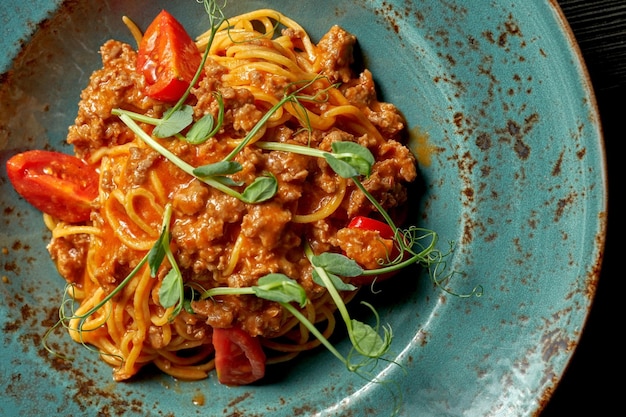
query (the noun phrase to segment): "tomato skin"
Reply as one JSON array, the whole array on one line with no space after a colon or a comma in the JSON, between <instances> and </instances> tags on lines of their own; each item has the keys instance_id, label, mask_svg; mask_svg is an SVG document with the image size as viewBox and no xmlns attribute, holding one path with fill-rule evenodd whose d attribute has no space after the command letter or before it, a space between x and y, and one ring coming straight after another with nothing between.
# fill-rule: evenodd
<instances>
[{"instance_id":1,"label":"tomato skin","mask_svg":"<svg viewBox=\"0 0 626 417\"><path fill-rule=\"evenodd\" d=\"M379 232L381 237L385 239L394 239L394 233L391 227L386 223L364 216L357 216L352 219L348 225L349 228L353 228L366 230L377 231Z\"/></svg>"},{"instance_id":2,"label":"tomato skin","mask_svg":"<svg viewBox=\"0 0 626 417\"><path fill-rule=\"evenodd\" d=\"M212 342L215 349L215 365L218 379L221 384L232 386L242 385L246 385L261 379L265 374L265 367L266 357L259 339L251 336L242 329L233 327L224 329L214 328Z\"/></svg>"},{"instance_id":3,"label":"tomato skin","mask_svg":"<svg viewBox=\"0 0 626 417\"><path fill-rule=\"evenodd\" d=\"M59 152L39 150L30 150L13 156L6 163L8 177L16 192L37 209L68 223L75 223L89 220L92 202L98 195L99 174L94 168L79 158Z\"/></svg>"},{"instance_id":4,"label":"tomato skin","mask_svg":"<svg viewBox=\"0 0 626 417\"><path fill-rule=\"evenodd\" d=\"M392 229L388 224L381 221L364 216L357 216L349 222L348 227L358 229L378 232L381 238L391 240L396 238ZM370 285L373 281L380 282L384 281L396 275L400 271L393 271L373 276L371 275L363 275L351 278L351 283L358 285ZM399 251L396 245L394 243L393 249L390 255L390 259L394 259L399 255Z\"/></svg>"},{"instance_id":5,"label":"tomato skin","mask_svg":"<svg viewBox=\"0 0 626 417\"><path fill-rule=\"evenodd\" d=\"M146 84L143 92L149 97L165 102L172 103L178 101L189 86L201 62L201 55L193 40L181 24L168 11L162 10L147 28L138 49L137 64L137 70L144 75Z\"/></svg>"}]
</instances>

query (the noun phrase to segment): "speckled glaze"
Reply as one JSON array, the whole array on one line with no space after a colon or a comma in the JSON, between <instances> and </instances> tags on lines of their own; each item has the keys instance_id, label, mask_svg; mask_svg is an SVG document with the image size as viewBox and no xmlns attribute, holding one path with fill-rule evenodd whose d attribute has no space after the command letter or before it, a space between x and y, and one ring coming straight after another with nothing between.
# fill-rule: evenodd
<instances>
[{"instance_id":1,"label":"speckled glaze","mask_svg":"<svg viewBox=\"0 0 626 417\"><path fill-rule=\"evenodd\" d=\"M270 367L264 383L238 388L221 387L214 376L199 382L184 382L147 371L130 383L113 383L109 366L59 332L55 347L73 357L70 362L50 355L41 345L42 334L54 323L64 284L45 251L49 236L38 212L18 198L6 179L5 162L14 152L43 147L72 152L63 142L76 113L79 96L93 70L100 66L98 47L111 37L132 42L120 18L127 14L143 28L163 6L180 19L193 36L207 29L202 6L193 1L40 1L26 3L0 0L0 75L0 195L1 221L0 342L0 415L26 417L46 412L67 416L197 416L266 417L337 416L350 417L391 415L397 404L399 416L537 416L555 388L579 340L595 291L602 257L606 219L606 184L604 154L599 118L586 72L572 36L557 6L545 0L442 1L232 1L227 14L263 7L275 7L303 24L316 40L335 23L357 35L364 64L371 69L380 87L381 98L395 103L406 115L414 137L412 147L431 146L431 153L419 153L424 193L415 193L412 215L416 223L440 232L442 250L450 240L457 244L447 266L459 272L448 285L461 294L481 285L483 297L454 297L434 287L427 275L414 270L380 288L381 293L367 296L395 331L394 350L399 366L382 362L373 372L391 384L373 384L349 374L325 349L312 352L285 366ZM341 337L337 340L340 349L348 349Z\"/></svg>"}]
</instances>

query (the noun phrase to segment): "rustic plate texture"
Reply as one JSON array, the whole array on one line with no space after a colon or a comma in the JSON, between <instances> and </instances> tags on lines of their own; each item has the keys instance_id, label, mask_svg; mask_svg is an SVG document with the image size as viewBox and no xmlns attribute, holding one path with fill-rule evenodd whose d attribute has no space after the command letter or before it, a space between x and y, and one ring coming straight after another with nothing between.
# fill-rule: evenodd
<instances>
[{"instance_id":1,"label":"rustic plate texture","mask_svg":"<svg viewBox=\"0 0 626 417\"><path fill-rule=\"evenodd\" d=\"M0 61L0 189L1 229L0 327L2 331L0 378L0 415L27 417L47 412L70 416L88 415L297 417L302 416L387 416L396 410L399 416L529 416L537 414L550 397L576 347L595 292L603 250L606 219L606 181L603 143L594 96L576 45L562 15L553 2L540 0L495 0L488 2L453 0L391 1L232 1L227 8L227 15L262 7L274 7L303 24L316 40L335 23L358 36L360 55L379 83L381 98L396 104L408 118L422 175L423 191L414 195L411 212L414 222L439 232L443 250L451 240L456 244L447 266L459 272L449 284L461 295L482 287L483 296L457 297L437 289L426 274L415 269L380 287L380 294L367 296L394 330L395 364L380 363L374 372L390 384L373 384L346 372L331 354L319 349L285 366L269 368L265 382L240 388L221 387L214 376L199 382L183 382L147 371L131 382L113 383L109 366L67 338L58 337L57 347L73 356L71 362L54 357L41 346L42 335L55 322L64 284L45 251L49 236L39 213L16 195L6 177L5 160L25 149L44 148L72 152L63 140L77 112L77 102L91 72L100 66L99 46L110 37L133 42L121 19L126 14L144 28L161 8L166 8L196 36L208 27L202 6L194 1L38 1L36 5L1 0L0 11L2 57ZM338 347L348 349L345 341L338 337Z\"/></svg>"}]
</instances>

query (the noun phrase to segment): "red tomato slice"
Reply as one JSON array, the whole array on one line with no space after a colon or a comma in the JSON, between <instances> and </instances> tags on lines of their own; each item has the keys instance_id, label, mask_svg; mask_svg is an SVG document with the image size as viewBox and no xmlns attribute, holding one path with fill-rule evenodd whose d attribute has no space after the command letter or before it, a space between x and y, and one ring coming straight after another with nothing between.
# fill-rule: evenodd
<instances>
[{"instance_id":1,"label":"red tomato slice","mask_svg":"<svg viewBox=\"0 0 626 417\"><path fill-rule=\"evenodd\" d=\"M98 196L99 175L95 169L79 158L59 152L36 150L32 150L15 155L8 160L6 165L8 177L14 188L22 197L36 208L61 220L70 223L75 223L88 220L91 212L91 202Z\"/></svg>"},{"instance_id":2,"label":"red tomato slice","mask_svg":"<svg viewBox=\"0 0 626 417\"><path fill-rule=\"evenodd\" d=\"M151 98L166 102L175 102L179 100L189 86L201 62L201 55L193 40L180 23L170 14L163 9L148 27L139 45L137 61L137 70L144 75L146 83L144 93Z\"/></svg>"},{"instance_id":3,"label":"red tomato slice","mask_svg":"<svg viewBox=\"0 0 626 417\"><path fill-rule=\"evenodd\" d=\"M265 367L266 357L259 339L251 336L240 328L231 328L225 329L215 328L213 332L213 338L212 342L215 349L215 366L219 382L225 385L245 385L256 381L263 377L265 373Z\"/></svg>"},{"instance_id":4,"label":"red tomato slice","mask_svg":"<svg viewBox=\"0 0 626 417\"><path fill-rule=\"evenodd\" d=\"M395 238L393 230L387 223L363 216L357 216L351 220L347 227L352 228L371 231L378 231L381 238L386 239L393 239ZM364 275L352 278L351 283L358 285L368 285L372 283L375 278L377 282L380 282L389 279L398 273L398 270L374 276L370 275ZM393 259L398 256L399 251L395 244L389 258Z\"/></svg>"}]
</instances>

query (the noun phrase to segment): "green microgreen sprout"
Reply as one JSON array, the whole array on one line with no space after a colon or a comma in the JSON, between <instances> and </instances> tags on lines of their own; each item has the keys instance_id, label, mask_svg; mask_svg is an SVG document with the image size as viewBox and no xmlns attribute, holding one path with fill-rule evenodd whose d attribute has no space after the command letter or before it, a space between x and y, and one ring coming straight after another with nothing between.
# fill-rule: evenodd
<instances>
[{"instance_id":1,"label":"green microgreen sprout","mask_svg":"<svg viewBox=\"0 0 626 417\"><path fill-rule=\"evenodd\" d=\"M150 267L152 277L155 277L165 257L169 262L171 268L165 276L162 281L158 292L160 303L164 308L175 307L171 314L170 319L173 319L181 311L184 301L184 284L182 274L178 266L170 247L171 236L170 227L172 212L171 204L166 204L165 209L161 235L151 250L148 254L148 263Z\"/></svg>"},{"instance_id":2,"label":"green microgreen sprout","mask_svg":"<svg viewBox=\"0 0 626 417\"><path fill-rule=\"evenodd\" d=\"M325 159L331 168L339 175L344 178L353 178L360 175L369 176L371 168L375 161L374 157L368 149L354 142L339 141L331 143L332 152L301 145L284 143L259 141L254 145L265 150L290 152Z\"/></svg>"},{"instance_id":3,"label":"green microgreen sprout","mask_svg":"<svg viewBox=\"0 0 626 417\"><path fill-rule=\"evenodd\" d=\"M215 93L214 95L218 104L217 122L211 114L207 114L200 118L197 122L193 123L193 108L189 105L185 104L175 112L168 111L163 118L156 118L129 111L127 113L132 116L134 120L155 126L152 132L153 136L159 138L175 137L180 140L196 145L200 144L212 137L220 130L223 124L224 112L224 103L221 94ZM192 125L186 135L181 134L182 130Z\"/></svg>"},{"instance_id":4,"label":"green microgreen sprout","mask_svg":"<svg viewBox=\"0 0 626 417\"><path fill-rule=\"evenodd\" d=\"M115 109L111 112L116 115L141 139L153 149L165 157L180 169L208 185L221 191L246 203L254 204L265 201L273 196L277 190L277 185L276 178L270 173L267 175L258 177L240 193L231 187L238 184L224 176L242 169L240 165L220 164L216 165L209 176L204 175L206 171L202 169L198 170L183 160L157 141L140 127L133 117L136 116L131 112L120 109Z\"/></svg>"},{"instance_id":5,"label":"green microgreen sprout","mask_svg":"<svg viewBox=\"0 0 626 417\"><path fill-rule=\"evenodd\" d=\"M356 287L344 284L337 284L336 279L323 278L325 287L330 291L347 324L348 332L353 345L357 352L366 357L366 360L358 363L351 363L349 359L342 355L332 343L328 341L310 320L301 313L292 303L297 303L300 308L304 308L309 301L303 287L294 280L281 273L271 273L260 278L255 286L234 288L230 287L217 287L206 290L200 295L200 299L205 299L223 295L252 295L267 300L276 302L295 317L336 357L352 372L356 372L372 359L378 359L387 352L391 341L391 331L386 329L384 342L369 325L351 319L338 291L355 291ZM344 272L347 264L349 269L354 267L349 259L345 258L336 265L337 270ZM316 267L320 275L330 275L325 268L335 270L327 264L325 267ZM328 258L321 263L332 260Z\"/></svg>"},{"instance_id":6,"label":"green microgreen sprout","mask_svg":"<svg viewBox=\"0 0 626 417\"><path fill-rule=\"evenodd\" d=\"M361 275L363 270L355 261L337 253L323 253L316 256L309 245L305 243L305 254L313 266L313 280L327 289L345 323L353 348L360 354L368 358L376 359L381 357L389 350L393 336L390 326L382 328L383 336L367 324L351 319L346 306L339 292L341 290L357 290L354 286L344 283L339 276L352 277ZM378 319L377 311L369 304L365 303L374 313Z\"/></svg>"},{"instance_id":7,"label":"green microgreen sprout","mask_svg":"<svg viewBox=\"0 0 626 417\"><path fill-rule=\"evenodd\" d=\"M283 274L277 273L271 273L258 279L256 286L246 287L217 287L204 291L200 296L200 300L222 295L255 295L260 298L281 303L297 302L302 307L306 306L307 300L306 292L303 287L294 280Z\"/></svg>"}]
</instances>

